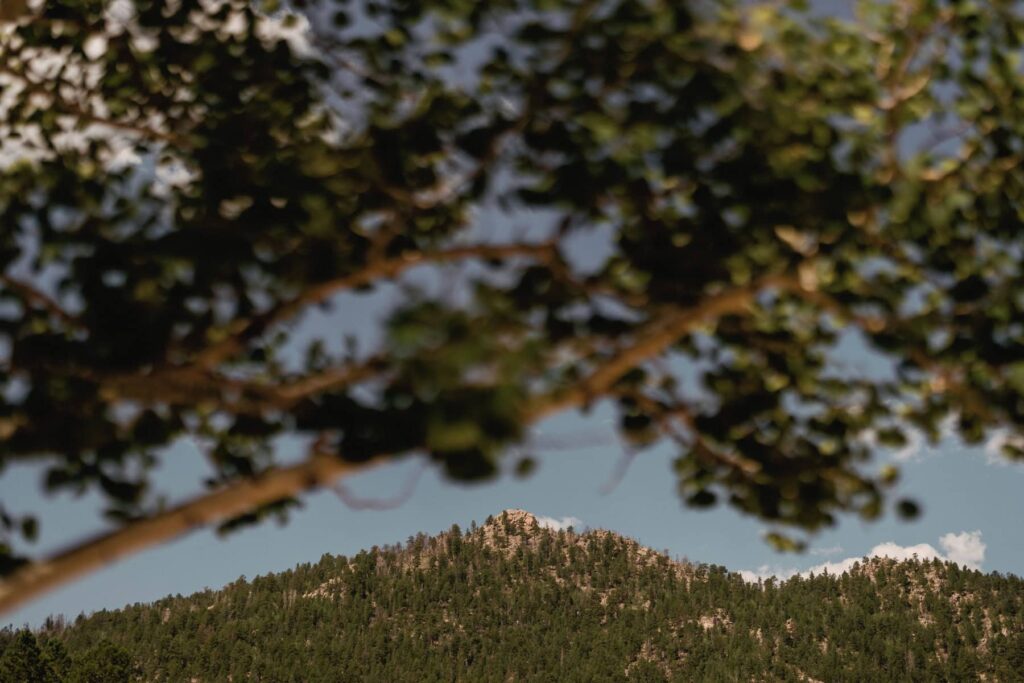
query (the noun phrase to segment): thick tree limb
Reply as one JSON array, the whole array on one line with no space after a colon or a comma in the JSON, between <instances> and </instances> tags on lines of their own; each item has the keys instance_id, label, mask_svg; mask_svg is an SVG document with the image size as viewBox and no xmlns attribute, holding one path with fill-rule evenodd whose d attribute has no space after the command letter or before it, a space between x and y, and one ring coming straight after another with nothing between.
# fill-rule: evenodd
<instances>
[{"instance_id":1,"label":"thick tree limb","mask_svg":"<svg viewBox=\"0 0 1024 683\"><path fill-rule=\"evenodd\" d=\"M392 278L418 265L445 263L471 259L505 259L522 257L555 262L559 259L555 242L469 245L434 252L409 252L398 257L377 259L360 271L323 283L256 317L238 321L225 340L214 344L198 354L193 362L181 366L161 367L149 372L102 376L85 373L83 377L100 384L105 400L112 402L124 399L150 404L157 402L184 403L219 402L244 412L286 408L310 395L365 379L379 369L379 363L373 359L360 365L347 365L331 369L276 386L230 379L217 372L218 366L244 350L247 343L274 326L337 294L387 278ZM8 276L0 276L0 281L30 304L48 311L70 325L79 325L78 321L47 296L25 283ZM226 397L227 393L237 394L235 401Z\"/></svg>"},{"instance_id":2,"label":"thick tree limb","mask_svg":"<svg viewBox=\"0 0 1024 683\"><path fill-rule=\"evenodd\" d=\"M253 479L243 479L211 493L204 494L165 512L81 543L47 560L31 563L17 570L0 582L0 613L7 612L57 587L126 556L174 538L194 529L229 519L271 502L287 498L303 491L332 485L335 481L385 461L390 456L385 453L365 462L350 463L315 449L309 459L299 465L269 470ZM761 291L787 285L789 278L772 277L760 280L750 285L711 296L692 308L675 311L655 319L636 338L633 344L623 349L581 382L568 389L538 399L523 418L525 424L533 424L555 413L585 405L606 392L629 371L661 354L685 334L722 316L745 311ZM472 248L478 256L479 248Z\"/></svg>"},{"instance_id":3,"label":"thick tree limb","mask_svg":"<svg viewBox=\"0 0 1024 683\"><path fill-rule=\"evenodd\" d=\"M9 611L59 586L145 548L167 541L197 528L225 521L263 505L287 498L299 492L325 486L336 479L362 471L382 462L384 458L358 463L350 463L329 455L317 454L301 464L273 470L253 479L241 480L219 490L203 495L151 518L132 523L125 527L88 540L45 561L32 563L18 570L0 583L0 613Z\"/></svg>"},{"instance_id":4,"label":"thick tree limb","mask_svg":"<svg viewBox=\"0 0 1024 683\"><path fill-rule=\"evenodd\" d=\"M759 292L769 288L791 282L789 278L766 278L756 282L750 286L731 290L707 298L699 304L689 309L675 310L662 317L655 318L636 338L633 343L620 351L581 382L536 403L527 418L530 423L567 409L584 406L608 391L612 385L629 371L663 352L681 337L699 326L728 314L745 312Z\"/></svg>"}]
</instances>

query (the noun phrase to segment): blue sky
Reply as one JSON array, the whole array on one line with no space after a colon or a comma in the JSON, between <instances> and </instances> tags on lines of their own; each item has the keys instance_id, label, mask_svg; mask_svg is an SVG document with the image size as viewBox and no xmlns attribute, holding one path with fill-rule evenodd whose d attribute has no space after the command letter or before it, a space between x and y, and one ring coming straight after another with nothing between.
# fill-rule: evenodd
<instances>
[{"instance_id":1,"label":"blue sky","mask_svg":"<svg viewBox=\"0 0 1024 683\"><path fill-rule=\"evenodd\" d=\"M400 542L419 532L434 533L515 507L555 519L576 518L585 526L611 529L671 555L762 575L782 575L867 554L877 547L889 554L941 555L955 560L967 557L983 570L1024 574L1024 546L1018 520L1024 519L1024 465L994 464L984 448L967 448L952 437L933 449L919 442L902 454L878 453L877 461L899 458L904 477L893 497L910 496L922 504L924 515L913 523L900 522L892 515L869 525L852 516L841 520L837 528L814 536L807 554L776 554L762 539L766 525L725 507L701 512L684 508L676 494L670 448L647 450L634 457L620 482L608 490L622 465L624 450L613 429L612 412L606 405L585 416L578 413L557 416L537 426L529 449L541 465L526 481L506 475L491 483L469 486L446 483L433 468L424 471L410 497L390 510L353 509L329 491L310 495L284 528L272 522L223 538L204 530L127 559L0 618L0 623L39 625L48 614L76 614L221 586L243 575L250 577L318 560L324 553L352 554L369 547ZM41 468L12 464L0 477L0 498L12 513L39 512L42 538L28 550L34 556L45 555L105 529L98 495L42 497ZM298 340L321 337L338 350L346 334L356 334L365 353L379 342L380 321L402 296L401 288L386 284L370 295L340 294L331 310L308 313L297 333ZM197 445L186 439L164 453L155 478L157 491L173 502L196 494L210 470ZM472 231L474 240L508 241L543 234L556 219L548 214L521 212L509 218L485 211ZM422 466L417 459L374 471L344 483L351 497L385 500L400 494ZM846 336L833 359L850 373L875 376L886 373L886 364L866 351L853 335ZM576 268L595 268L609 254L610 234L594 230L566 246ZM405 280L426 289L447 284L417 268ZM276 454L281 462L293 461L304 454L296 442L282 441Z\"/></svg>"},{"instance_id":2,"label":"blue sky","mask_svg":"<svg viewBox=\"0 0 1024 683\"><path fill-rule=\"evenodd\" d=\"M1024 519L1024 465L992 464L984 448L968 449L951 437L934 449L920 443L901 455L904 477L896 495L908 495L923 504L923 517L912 523L899 522L892 514L870 525L849 516L835 529L816 535L807 554L777 554L761 539L766 525L723 507L700 512L683 508L676 494L669 449L646 451L633 458L621 481L609 490L623 460L623 450L609 422L610 412L598 409L588 416L561 415L538 426L533 450L541 467L526 481L507 475L492 483L465 487L442 481L435 470L426 470L410 497L396 508L385 510L353 509L331 492L313 493L285 528L270 522L223 539L203 530L120 562L1 618L0 623L38 625L49 613L69 615L220 586L244 574L249 577L317 560L324 553L351 554L374 545L400 542L418 532L434 533L516 507L556 519L577 518L582 526L612 529L674 556L760 574L785 575L829 562L839 565L846 558L863 556L879 546L887 553L931 552L955 559L965 558L985 570L1024 574L1024 546L1019 520ZM40 512L42 539L28 550L42 556L107 527L99 516L100 500L94 493L78 498L65 494L43 501L40 468L12 464L0 478L0 497L11 512ZM317 313L306 320L309 334L337 334L340 319L371 346L378 317L398 291L390 286L374 297L342 297L333 317ZM157 478L158 489L173 501L195 493L202 478L209 474L205 460L192 442L181 442L167 452ZM387 499L402 491L419 466L415 460L368 473L344 483L352 497ZM601 246L594 240L573 248L579 264L600 262ZM850 3L829 0L813 3L823 14L845 14ZM870 371L874 361L859 349L845 356ZM279 454L283 461L301 456L293 443L283 442ZM516 216L536 227L542 216Z\"/></svg>"},{"instance_id":3,"label":"blue sky","mask_svg":"<svg viewBox=\"0 0 1024 683\"><path fill-rule=\"evenodd\" d=\"M436 533L455 523L465 526L506 508L517 507L557 519L576 517L585 526L612 529L675 556L745 570L785 573L864 554L884 542L904 547L928 544L938 553L946 552L939 540L944 534L979 531L984 550L981 569L1024 574L1024 553L1019 522L1024 516L1024 466L990 464L983 449L966 449L952 438L935 450L925 446L903 463L904 479L899 491L915 497L925 506L922 518L907 524L891 516L870 525L848 517L835 529L815 536L808 554L776 554L761 538L766 526L724 507L700 512L683 508L675 494L670 450L651 450L635 457L619 484L608 490L624 454L609 423L610 412L598 410L589 416L563 415L541 424L536 440L541 465L531 478L519 480L510 475L484 485L460 486L441 480L433 469L424 472L411 496L393 510L352 509L331 492L316 492L283 528L272 522L222 539L204 530L120 562L4 617L3 623L38 625L48 614L61 613L73 617L80 613L224 585L242 575L253 576L316 560L324 553L351 554L374 545L400 542L417 532ZM61 495L43 508L43 534L35 550L51 550L103 526L97 514L97 498ZM345 483L351 497L384 500L402 492L421 465L412 461L362 475ZM159 477L162 490L175 497L187 494L206 470L202 455L188 443L171 449ZM0 481L0 496L11 509L41 509L38 473L24 466L11 468ZM282 457L294 456L284 445Z\"/></svg>"}]
</instances>

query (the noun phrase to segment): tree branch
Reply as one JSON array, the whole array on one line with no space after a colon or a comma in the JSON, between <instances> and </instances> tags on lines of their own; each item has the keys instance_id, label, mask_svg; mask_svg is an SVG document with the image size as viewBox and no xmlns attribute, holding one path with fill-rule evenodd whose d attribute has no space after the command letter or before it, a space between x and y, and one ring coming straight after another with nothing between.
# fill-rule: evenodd
<instances>
[{"instance_id":1,"label":"tree branch","mask_svg":"<svg viewBox=\"0 0 1024 683\"><path fill-rule=\"evenodd\" d=\"M195 362L201 367L213 368L243 350L247 342L257 337L275 324L293 317L310 306L320 303L341 292L351 290L385 278L392 278L416 266L431 263L443 263L474 258L483 259L503 259L515 257L529 257L541 259L555 255L556 245L550 242L533 244L471 245L434 252L407 252L399 256L373 261L361 270L320 284L307 290L293 299L251 319L241 321L230 331L227 339L212 346L200 353Z\"/></svg>"},{"instance_id":2,"label":"tree branch","mask_svg":"<svg viewBox=\"0 0 1024 683\"><path fill-rule=\"evenodd\" d=\"M378 375L385 368L383 356L374 356L361 362L346 363L275 384L265 380L258 381L234 378L210 371L186 367L148 374L130 374L96 378L87 374L87 378L100 384L102 398L109 403L127 399L145 404L160 403L193 404L210 401L234 413L256 413L273 410L286 410L305 398L330 390L354 384Z\"/></svg>"},{"instance_id":3,"label":"tree branch","mask_svg":"<svg viewBox=\"0 0 1024 683\"><path fill-rule=\"evenodd\" d=\"M932 391L945 394L959 391L979 414L991 414L991 404L968 380L964 375L964 369L959 363L953 366L933 358L925 348L909 347L903 351L908 359L918 366L921 371L925 371L935 374L928 382ZM827 293L817 290L810 290L797 285L780 287L780 288L802 298L841 319L852 323L869 335L885 331L892 333L899 333L901 329L906 327L906 321L891 317L860 315Z\"/></svg>"},{"instance_id":4,"label":"tree branch","mask_svg":"<svg viewBox=\"0 0 1024 683\"><path fill-rule=\"evenodd\" d=\"M749 478L759 472L762 468L761 464L740 454L727 452L713 446L702 436L691 410L680 397L673 395L670 404L663 403L640 392L634 391L623 395L631 399L654 420L661 425L673 440L681 446L692 449L697 456L712 463L725 466L743 478ZM685 429L685 433L679 430L680 425Z\"/></svg>"},{"instance_id":5,"label":"tree branch","mask_svg":"<svg viewBox=\"0 0 1024 683\"><path fill-rule=\"evenodd\" d=\"M57 587L126 556L179 536L194 529L226 520L265 504L284 499L303 491L331 485L337 479L354 474L386 461L393 454L381 454L361 463L348 462L314 447L312 456L301 464L269 470L251 479L239 480L211 493L204 494L167 511L81 543L47 560L31 563L17 570L0 582L0 613L7 612ZM768 276L749 286L726 291L710 297L692 308L677 311L656 319L639 334L632 345L622 350L580 383L568 389L540 398L523 417L524 424L530 425L558 412L586 405L596 396L605 393L627 372L662 353L685 334L724 315L745 311L761 291L784 285L790 278ZM471 247L445 252L449 258L498 254L520 255L551 248L543 245L535 247Z\"/></svg>"},{"instance_id":6,"label":"tree branch","mask_svg":"<svg viewBox=\"0 0 1024 683\"><path fill-rule=\"evenodd\" d=\"M377 374L383 367L383 357L375 356L362 363L356 364L347 364L325 370L319 373L307 376L279 387L268 387L272 396L276 401L276 407L287 408L307 397L335 388L345 386L364 380Z\"/></svg>"},{"instance_id":7,"label":"tree branch","mask_svg":"<svg viewBox=\"0 0 1024 683\"><path fill-rule=\"evenodd\" d=\"M636 337L633 343L620 351L582 381L564 390L554 393L539 401L527 415L527 422L534 422L567 409L583 406L605 393L622 377L629 371L663 352L681 337L703 324L732 313L740 313L746 310L761 291L783 285L792 286L791 278L770 277L761 279L750 286L729 290L717 295L710 296L692 308L673 311L652 321Z\"/></svg>"},{"instance_id":8,"label":"tree branch","mask_svg":"<svg viewBox=\"0 0 1024 683\"><path fill-rule=\"evenodd\" d=\"M7 612L71 580L96 570L126 556L181 535L199 527L225 521L263 505L287 498L299 492L325 486L340 477L357 473L384 461L384 456L366 462L350 463L329 455L317 454L300 464L267 472L252 479L241 480L211 493L202 495L153 517L132 523L123 528L95 537L41 562L34 562L19 569L0 582L0 613Z\"/></svg>"},{"instance_id":9,"label":"tree branch","mask_svg":"<svg viewBox=\"0 0 1024 683\"><path fill-rule=\"evenodd\" d=\"M71 326L80 327L81 323L77 318L69 313L55 300L37 288L12 276L5 274L0 276L0 282L19 295L28 303L45 310L57 318Z\"/></svg>"},{"instance_id":10,"label":"tree branch","mask_svg":"<svg viewBox=\"0 0 1024 683\"><path fill-rule=\"evenodd\" d=\"M381 499L356 497L341 482L337 482L331 489L346 506L356 510L376 510L381 511L394 509L400 506L412 497L419 482L427 468L427 461L423 461L423 465L415 470L398 493L388 498Z\"/></svg>"},{"instance_id":11,"label":"tree branch","mask_svg":"<svg viewBox=\"0 0 1024 683\"><path fill-rule=\"evenodd\" d=\"M99 116L87 110L78 104L61 99L54 95L50 88L32 80L24 74L6 64L0 63L0 74L4 74L20 81L25 84L26 91L41 94L52 98L54 108L61 113L72 116L83 122L99 125L136 134L154 141L159 141L180 146L185 144L185 140L181 135L156 130L146 126ZM54 91L58 88L53 86Z\"/></svg>"},{"instance_id":12,"label":"tree branch","mask_svg":"<svg viewBox=\"0 0 1024 683\"><path fill-rule=\"evenodd\" d=\"M161 367L149 372L101 376L91 373L81 373L82 377L99 384L105 400L113 402L124 398L144 402L198 403L207 399L249 412L267 409L283 409L310 395L365 379L380 370L380 358L372 358L361 364L347 364L298 379L280 386L231 379L216 371L218 366L244 350L246 344L276 324L293 317L307 308L327 300L333 295L386 278L394 277L415 266L472 259L501 259L524 257L560 264L556 242L491 245L469 245L436 252L409 252L399 256L374 260L362 270L315 286L296 297L254 318L238 321L226 339L211 346L199 353L193 362L178 366ZM81 324L45 294L9 276L0 276L0 282L18 293L23 299L49 311L69 325ZM229 392L238 395L234 401L225 397Z\"/></svg>"}]
</instances>

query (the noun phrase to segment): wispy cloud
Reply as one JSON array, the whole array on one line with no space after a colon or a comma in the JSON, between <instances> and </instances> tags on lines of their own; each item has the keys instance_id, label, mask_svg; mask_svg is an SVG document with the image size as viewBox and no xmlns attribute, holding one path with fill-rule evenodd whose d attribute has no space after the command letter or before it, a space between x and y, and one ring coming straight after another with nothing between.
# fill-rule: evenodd
<instances>
[{"instance_id":1,"label":"wispy cloud","mask_svg":"<svg viewBox=\"0 0 1024 683\"><path fill-rule=\"evenodd\" d=\"M820 556L827 556L836 555L842 553L844 549L839 545L823 548L813 548L809 551L811 555Z\"/></svg>"},{"instance_id":2,"label":"wispy cloud","mask_svg":"<svg viewBox=\"0 0 1024 683\"><path fill-rule=\"evenodd\" d=\"M738 572L747 582L754 582L772 577L783 580L799 574L803 576L827 572L831 574L842 574L866 558L883 557L898 560L929 560L936 559L953 562L969 569L980 570L984 561L987 547L982 538L982 531L976 530L957 533L950 532L940 537L939 542L942 553L929 543L923 543L904 547L894 542L887 542L876 545L863 557L849 557L842 560L822 563L801 571L795 568L764 565L755 570L742 570Z\"/></svg>"},{"instance_id":3,"label":"wispy cloud","mask_svg":"<svg viewBox=\"0 0 1024 683\"><path fill-rule=\"evenodd\" d=\"M832 574L841 574L851 569L856 564L861 562L866 558L883 557L898 560L908 560L916 558L920 560L945 559L932 545L925 543L909 546L901 546L891 541L876 545L865 557L850 557L834 562L826 562L812 567L802 572L803 575L827 573Z\"/></svg>"},{"instance_id":4,"label":"wispy cloud","mask_svg":"<svg viewBox=\"0 0 1024 683\"><path fill-rule=\"evenodd\" d=\"M571 527L578 528L582 527L583 523L581 519L573 516L567 516L559 518L544 516L536 516L537 522L540 527L555 530L565 530Z\"/></svg>"}]
</instances>

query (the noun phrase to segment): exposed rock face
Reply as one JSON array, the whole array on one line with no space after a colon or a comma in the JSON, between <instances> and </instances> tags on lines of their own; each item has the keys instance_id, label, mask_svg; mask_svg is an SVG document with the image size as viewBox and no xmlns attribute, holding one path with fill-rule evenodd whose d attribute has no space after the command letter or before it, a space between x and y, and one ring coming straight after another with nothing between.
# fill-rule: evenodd
<instances>
[{"instance_id":1,"label":"exposed rock face","mask_svg":"<svg viewBox=\"0 0 1024 683\"><path fill-rule=\"evenodd\" d=\"M594 541L614 543L625 551L630 561L640 566L663 565L669 567L679 578L690 575L692 567L689 562L670 559L667 555L642 545L635 540L604 529L588 529L582 532L563 530L557 531L545 529L536 515L522 509L512 508L492 517L480 528L486 545L490 548L514 553L520 548L536 551L544 538L545 532L562 535L583 552Z\"/></svg>"},{"instance_id":2,"label":"exposed rock face","mask_svg":"<svg viewBox=\"0 0 1024 683\"><path fill-rule=\"evenodd\" d=\"M540 525L536 516L526 510L514 508L505 510L499 515L499 519L504 517L509 523L517 528L527 530L532 530Z\"/></svg>"},{"instance_id":3,"label":"exposed rock face","mask_svg":"<svg viewBox=\"0 0 1024 683\"><path fill-rule=\"evenodd\" d=\"M174 598L84 620L64 634L70 646L113 635L137 656L148 680L249 680L280 665L323 668L324 676L303 678L313 683L333 683L340 665L355 680L550 680L549 672L573 670L580 674L563 680L790 680L1019 680L1017 661L1024 661L1024 583L1018 578L964 571L954 565L874 559L861 563L842 576L826 575L753 585L722 567L683 563L608 530L545 529L544 519L518 507L490 517L484 524L410 537L406 543L363 551L353 557L330 556L284 573L235 582L221 590ZM170 655L178 651L200 652L208 673L197 676L198 666ZM935 678L918 676L927 669Z\"/></svg>"}]
</instances>

